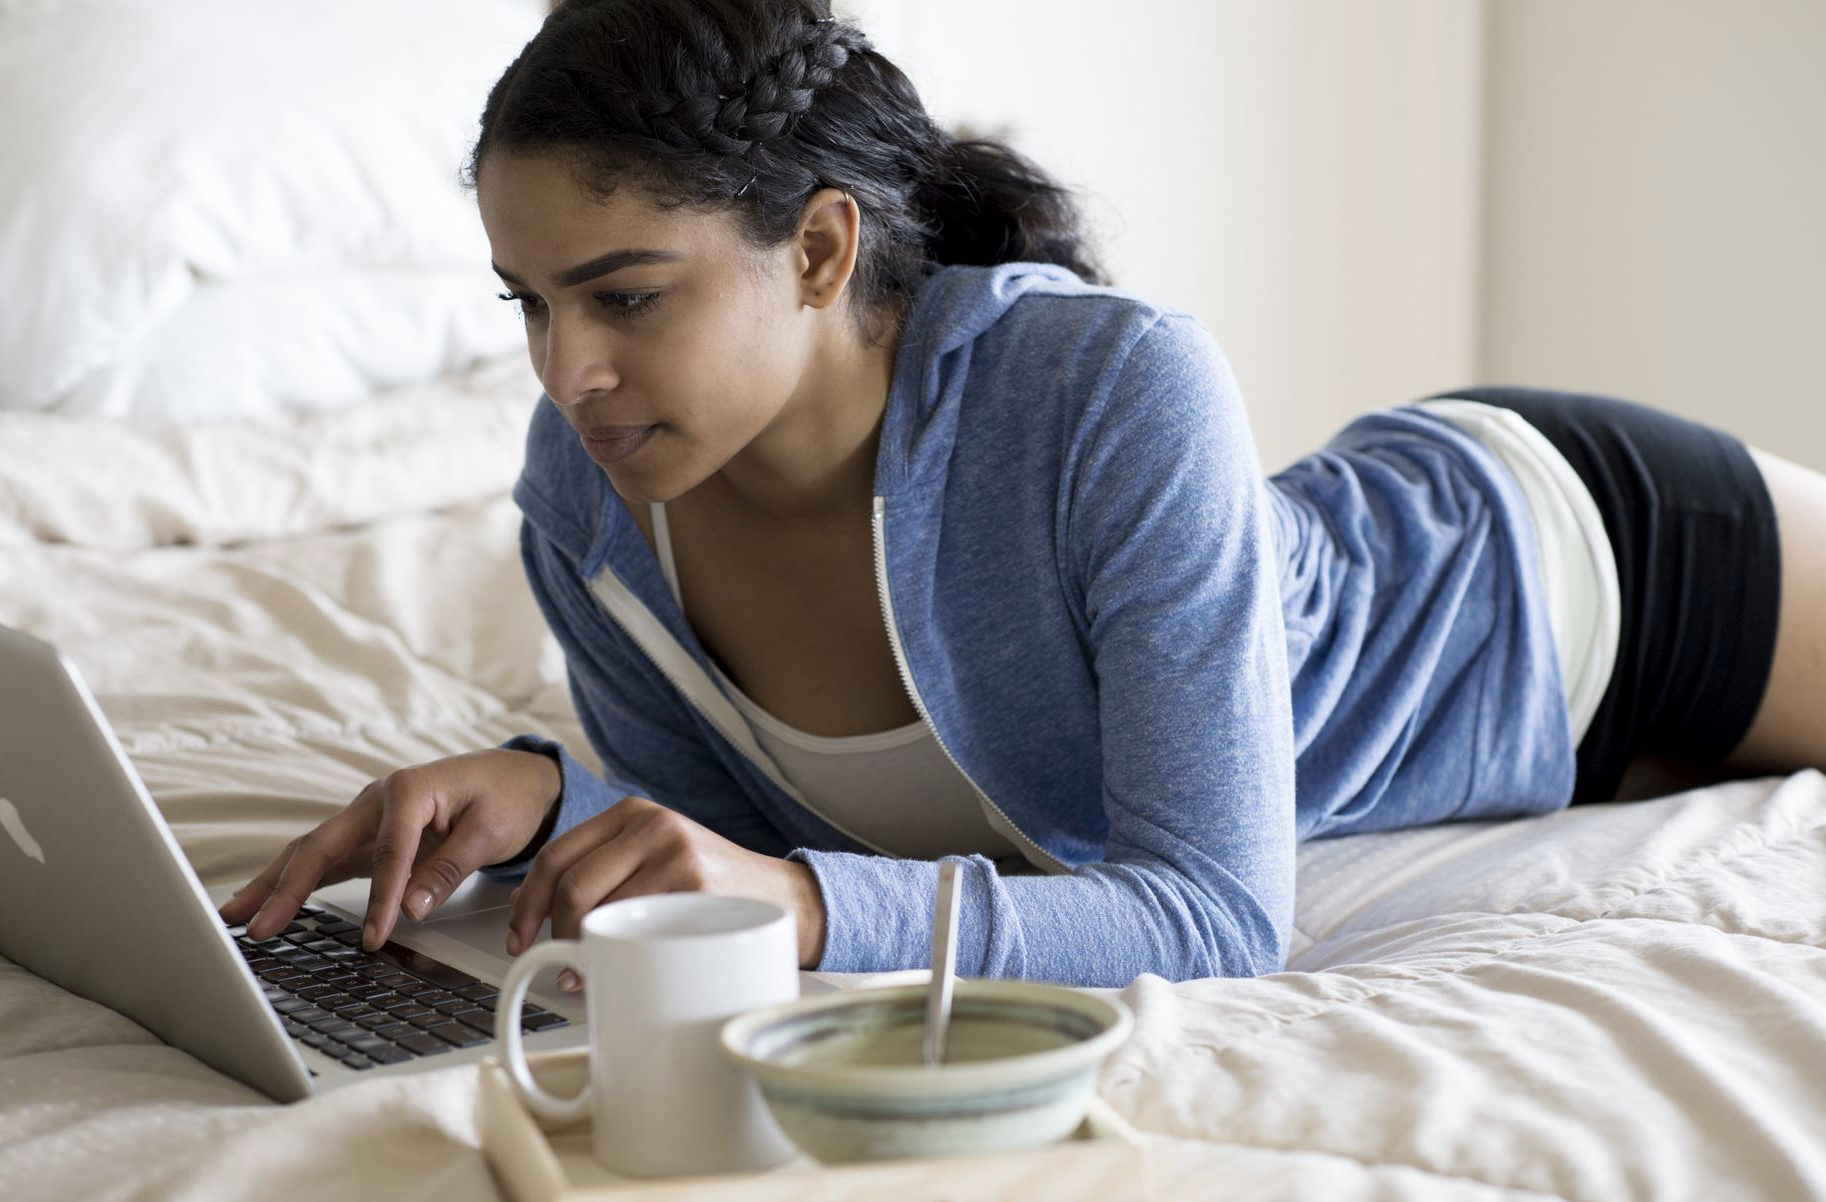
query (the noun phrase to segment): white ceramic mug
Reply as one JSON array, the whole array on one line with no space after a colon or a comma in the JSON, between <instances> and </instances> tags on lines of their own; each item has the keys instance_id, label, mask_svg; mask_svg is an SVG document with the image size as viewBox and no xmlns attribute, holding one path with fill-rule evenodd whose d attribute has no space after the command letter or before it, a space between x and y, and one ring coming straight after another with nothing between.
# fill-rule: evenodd
<instances>
[{"instance_id":1,"label":"white ceramic mug","mask_svg":"<svg viewBox=\"0 0 1826 1202\"><path fill-rule=\"evenodd\" d=\"M796 926L788 911L769 902L699 893L675 893L626 899L599 907L582 918L580 939L538 943L513 962L504 983L495 1021L501 1060L529 1109L555 1122L592 1120L595 1158L607 1168L631 1176L656 1177L762 1169L786 1160L795 1150L771 1118L752 1076L722 1055L718 1041L722 1023L738 1014L799 996ZM572 967L584 981L588 1020L590 1073L584 1092L562 1100L540 1089L526 1068L519 1019L527 987L536 970L554 964Z\"/></svg>"}]
</instances>

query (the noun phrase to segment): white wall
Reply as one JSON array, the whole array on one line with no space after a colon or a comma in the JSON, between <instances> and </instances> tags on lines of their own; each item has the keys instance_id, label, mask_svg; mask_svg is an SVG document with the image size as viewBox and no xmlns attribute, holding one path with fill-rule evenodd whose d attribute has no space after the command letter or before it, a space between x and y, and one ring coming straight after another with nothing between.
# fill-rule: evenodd
<instances>
[{"instance_id":1,"label":"white wall","mask_svg":"<svg viewBox=\"0 0 1826 1202\"><path fill-rule=\"evenodd\" d=\"M1200 4L1113 4L1076 0L837 0L909 76L940 121L1007 130L1009 142L1088 194L1087 213L1118 285L1190 309L1215 333L1240 381L1266 466L1275 468L1317 447L1354 413L1471 381L1475 374L1483 6L1463 0L1216 0Z\"/></svg>"},{"instance_id":2,"label":"white wall","mask_svg":"<svg viewBox=\"0 0 1826 1202\"><path fill-rule=\"evenodd\" d=\"M1491 8L1486 230L1480 374L1484 379L1613 392L1711 422L1813 467L1826 470L1826 379L1817 354L1826 338L1826 5L1812 0L1495 0Z\"/></svg>"}]
</instances>

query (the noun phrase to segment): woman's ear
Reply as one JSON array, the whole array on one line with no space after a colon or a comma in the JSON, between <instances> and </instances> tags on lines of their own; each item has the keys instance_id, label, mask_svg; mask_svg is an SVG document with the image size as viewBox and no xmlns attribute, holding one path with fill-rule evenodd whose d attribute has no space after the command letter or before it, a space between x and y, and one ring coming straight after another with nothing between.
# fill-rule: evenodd
<instances>
[{"instance_id":1,"label":"woman's ear","mask_svg":"<svg viewBox=\"0 0 1826 1202\"><path fill-rule=\"evenodd\" d=\"M847 191L826 187L814 194L805 204L796 236L800 269L801 300L808 306L823 308L836 302L853 273L859 248L861 211Z\"/></svg>"}]
</instances>

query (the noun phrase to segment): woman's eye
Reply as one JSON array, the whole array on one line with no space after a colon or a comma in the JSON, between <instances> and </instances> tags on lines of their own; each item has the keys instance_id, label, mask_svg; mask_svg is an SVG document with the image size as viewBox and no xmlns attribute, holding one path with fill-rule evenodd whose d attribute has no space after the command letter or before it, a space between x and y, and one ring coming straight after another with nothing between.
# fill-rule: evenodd
<instances>
[{"instance_id":1,"label":"woman's eye","mask_svg":"<svg viewBox=\"0 0 1826 1202\"><path fill-rule=\"evenodd\" d=\"M596 299L616 318L630 318L646 312L657 303L658 293L620 293L606 292L594 294Z\"/></svg>"},{"instance_id":2,"label":"woman's eye","mask_svg":"<svg viewBox=\"0 0 1826 1202\"><path fill-rule=\"evenodd\" d=\"M497 294L499 300L511 302L519 302L521 320L528 320L538 311L542 303L537 297L526 293L509 292Z\"/></svg>"},{"instance_id":3,"label":"woman's eye","mask_svg":"<svg viewBox=\"0 0 1826 1202\"><path fill-rule=\"evenodd\" d=\"M594 298L615 319L626 319L638 316L648 311L657 303L659 293L623 293L606 292L594 294ZM519 303L522 320L530 320L542 312L543 302L537 296L521 292L507 292L497 294L499 300Z\"/></svg>"}]
</instances>

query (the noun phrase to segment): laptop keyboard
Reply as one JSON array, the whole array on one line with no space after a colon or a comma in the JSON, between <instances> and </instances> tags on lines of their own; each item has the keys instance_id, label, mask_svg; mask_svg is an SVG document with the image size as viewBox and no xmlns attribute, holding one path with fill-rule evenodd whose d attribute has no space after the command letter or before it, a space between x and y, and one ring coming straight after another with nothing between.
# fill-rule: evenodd
<instances>
[{"instance_id":1,"label":"laptop keyboard","mask_svg":"<svg viewBox=\"0 0 1826 1202\"><path fill-rule=\"evenodd\" d=\"M248 938L244 925L228 929L291 1037L359 1071L491 1042L499 989L433 958L390 941L375 953L362 949L360 927L307 903L290 925L272 939L256 942ZM565 1017L528 1003L522 1009L521 1030L533 1032L569 1025Z\"/></svg>"}]
</instances>

